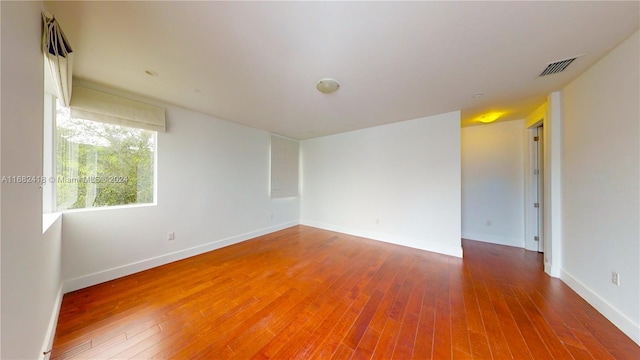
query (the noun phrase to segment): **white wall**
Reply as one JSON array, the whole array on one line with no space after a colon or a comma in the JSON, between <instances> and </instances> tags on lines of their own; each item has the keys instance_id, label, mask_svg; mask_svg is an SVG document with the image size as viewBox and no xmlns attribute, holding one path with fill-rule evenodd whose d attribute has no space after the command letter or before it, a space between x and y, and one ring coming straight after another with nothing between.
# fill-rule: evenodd
<instances>
[{"instance_id":1,"label":"white wall","mask_svg":"<svg viewBox=\"0 0 640 360\"><path fill-rule=\"evenodd\" d=\"M302 176L301 223L322 228L456 256L462 256L460 229L460 112L444 114L309 140L302 141Z\"/></svg>"},{"instance_id":2,"label":"white wall","mask_svg":"<svg viewBox=\"0 0 640 360\"><path fill-rule=\"evenodd\" d=\"M563 186L562 191L563 221L562 278L576 291L638 343L640 343L640 180L640 141L639 137L640 109L639 34L636 33L563 89ZM620 273L620 287L611 284L611 271Z\"/></svg>"},{"instance_id":3,"label":"white wall","mask_svg":"<svg viewBox=\"0 0 640 360\"><path fill-rule=\"evenodd\" d=\"M462 237L469 239L524 248L524 119L462 128L461 133L462 155Z\"/></svg>"},{"instance_id":4,"label":"white wall","mask_svg":"<svg viewBox=\"0 0 640 360\"><path fill-rule=\"evenodd\" d=\"M157 206L148 206L69 212L64 214L63 240L63 274L65 281L65 291L76 289L214 249L297 224L299 216L299 198L270 200L269 195L269 175L270 133L191 111L153 102L167 108L167 133L158 133L158 163ZM85 83L84 85L143 101L144 99ZM167 232L175 232L175 240L167 242Z\"/></svg>"},{"instance_id":5,"label":"white wall","mask_svg":"<svg viewBox=\"0 0 640 360\"><path fill-rule=\"evenodd\" d=\"M60 260L61 244L59 219L43 236L42 227L42 194L37 184L13 184L3 183L1 187L1 277L1 359L36 359L41 357L43 349L48 347L51 327L55 325L61 292ZM1 50L2 54L1 71L1 176L34 176L42 174L43 99L43 56L41 50L41 2L11 2L1 1Z\"/></svg>"}]
</instances>

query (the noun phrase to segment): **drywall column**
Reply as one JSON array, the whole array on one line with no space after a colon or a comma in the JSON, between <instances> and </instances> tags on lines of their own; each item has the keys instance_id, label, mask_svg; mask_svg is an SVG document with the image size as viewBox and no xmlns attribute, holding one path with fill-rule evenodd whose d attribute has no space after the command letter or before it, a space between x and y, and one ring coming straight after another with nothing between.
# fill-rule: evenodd
<instances>
[{"instance_id":1,"label":"drywall column","mask_svg":"<svg viewBox=\"0 0 640 360\"><path fill-rule=\"evenodd\" d=\"M19 2L1 1L0 5L1 17L1 95L1 175L8 178L1 185L1 269L2 283L0 320L2 333L0 359L41 359L43 350L47 349L56 319L61 297L61 254L60 219L43 234L42 223L42 192L37 183L12 182L12 176L42 176L44 77L43 55L41 51L42 2Z\"/></svg>"},{"instance_id":2,"label":"drywall column","mask_svg":"<svg viewBox=\"0 0 640 360\"><path fill-rule=\"evenodd\" d=\"M544 217L544 229L545 247L544 266L545 272L554 277L560 277L562 242L562 127L562 96L560 92L554 92L548 96L548 112L543 129L544 137L544 152L545 156L544 169L544 182L545 186L544 201L545 206Z\"/></svg>"}]
</instances>

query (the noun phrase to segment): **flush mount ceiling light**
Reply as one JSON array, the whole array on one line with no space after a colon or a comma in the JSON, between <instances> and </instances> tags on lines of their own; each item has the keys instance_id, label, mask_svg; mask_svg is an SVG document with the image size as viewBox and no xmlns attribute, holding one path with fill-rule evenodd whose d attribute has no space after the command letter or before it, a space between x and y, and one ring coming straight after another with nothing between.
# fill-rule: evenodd
<instances>
[{"instance_id":1,"label":"flush mount ceiling light","mask_svg":"<svg viewBox=\"0 0 640 360\"><path fill-rule=\"evenodd\" d=\"M340 86L340 85L336 80L328 78L327 78L319 80L316 84L316 88L321 92L325 94L329 94L334 92L338 90Z\"/></svg>"},{"instance_id":2,"label":"flush mount ceiling light","mask_svg":"<svg viewBox=\"0 0 640 360\"><path fill-rule=\"evenodd\" d=\"M478 121L482 123L490 123L498 119L502 114L503 113L493 112L492 113L484 114L477 118L477 122Z\"/></svg>"}]
</instances>

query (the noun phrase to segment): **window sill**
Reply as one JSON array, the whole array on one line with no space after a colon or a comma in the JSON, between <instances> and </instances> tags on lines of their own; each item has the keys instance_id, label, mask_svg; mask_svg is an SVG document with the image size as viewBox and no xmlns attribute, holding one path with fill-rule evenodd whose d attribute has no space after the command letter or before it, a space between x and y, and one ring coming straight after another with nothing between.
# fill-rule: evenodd
<instances>
[{"instance_id":1,"label":"window sill","mask_svg":"<svg viewBox=\"0 0 640 360\"><path fill-rule=\"evenodd\" d=\"M88 212L101 211L110 210L131 209L149 207L157 206L157 203L153 202L155 203L133 204L120 205L110 206L96 207L86 208L72 209L62 210L62 213L75 213Z\"/></svg>"},{"instance_id":2,"label":"window sill","mask_svg":"<svg viewBox=\"0 0 640 360\"><path fill-rule=\"evenodd\" d=\"M62 215L62 213L57 212L59 213L51 213L43 214L42 230L43 234L47 232L50 227L58 221L58 220Z\"/></svg>"}]
</instances>

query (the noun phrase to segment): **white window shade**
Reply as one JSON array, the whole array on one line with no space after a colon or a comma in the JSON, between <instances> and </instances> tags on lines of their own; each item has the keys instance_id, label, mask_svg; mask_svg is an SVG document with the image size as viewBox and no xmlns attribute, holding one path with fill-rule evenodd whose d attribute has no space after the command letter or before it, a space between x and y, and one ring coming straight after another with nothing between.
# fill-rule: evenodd
<instances>
[{"instance_id":1,"label":"white window shade","mask_svg":"<svg viewBox=\"0 0 640 360\"><path fill-rule=\"evenodd\" d=\"M73 87L73 93L70 104L71 112L72 117L130 127L162 132L166 130L165 109L94 90L82 87Z\"/></svg>"},{"instance_id":2,"label":"white window shade","mask_svg":"<svg viewBox=\"0 0 640 360\"><path fill-rule=\"evenodd\" d=\"M277 136L271 136L271 180L270 184L271 192L271 198L277 198L294 197L298 196L298 183L299 169L298 165L299 151L299 146L298 142Z\"/></svg>"},{"instance_id":3,"label":"white window shade","mask_svg":"<svg viewBox=\"0 0 640 360\"><path fill-rule=\"evenodd\" d=\"M46 12L42 14L43 20L43 35L42 40L43 52L45 56L45 65L49 70L57 97L67 106L69 106L72 89L73 60L74 54L69 42L58 23L51 13Z\"/></svg>"}]
</instances>

